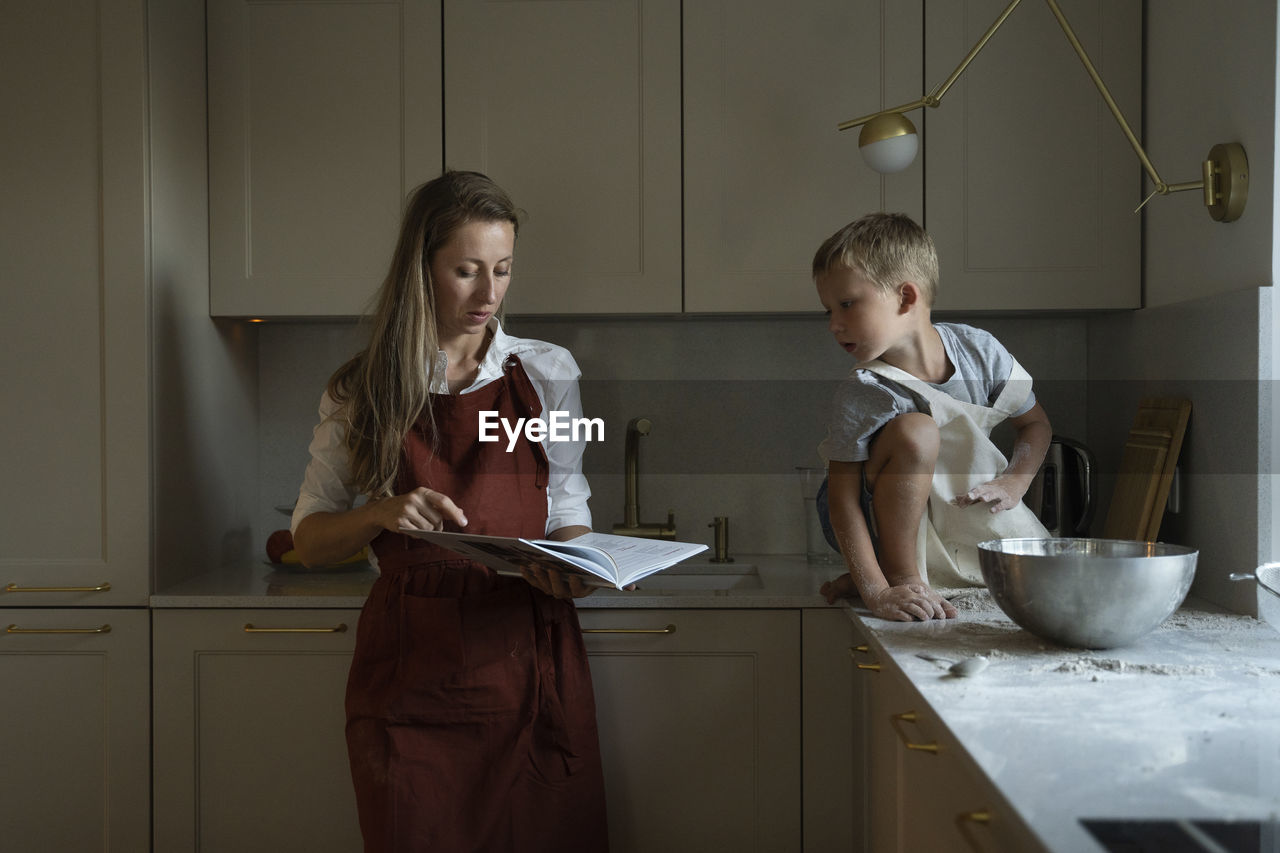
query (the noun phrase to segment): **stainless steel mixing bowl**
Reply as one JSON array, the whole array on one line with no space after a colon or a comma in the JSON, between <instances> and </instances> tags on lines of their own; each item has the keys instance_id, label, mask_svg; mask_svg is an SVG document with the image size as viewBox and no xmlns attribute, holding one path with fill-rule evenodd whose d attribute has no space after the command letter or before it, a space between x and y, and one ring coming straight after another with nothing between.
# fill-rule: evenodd
<instances>
[{"instance_id":1,"label":"stainless steel mixing bowl","mask_svg":"<svg viewBox=\"0 0 1280 853\"><path fill-rule=\"evenodd\" d=\"M1013 621L1035 635L1062 645L1095 649L1111 648L1132 643L1164 621L1184 601L1193 580L1198 550L1162 543L1082 538L989 540L978 545L980 568L994 600Z\"/></svg>"}]
</instances>

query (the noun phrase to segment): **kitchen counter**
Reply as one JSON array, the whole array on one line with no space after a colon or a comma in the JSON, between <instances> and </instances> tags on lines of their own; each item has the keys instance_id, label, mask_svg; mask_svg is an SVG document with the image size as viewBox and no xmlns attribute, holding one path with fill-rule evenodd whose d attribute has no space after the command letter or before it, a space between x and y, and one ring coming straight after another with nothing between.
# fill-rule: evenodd
<instances>
[{"instance_id":1,"label":"kitchen counter","mask_svg":"<svg viewBox=\"0 0 1280 853\"><path fill-rule=\"evenodd\" d=\"M1156 630L1128 648L1096 651L1063 648L1039 639L1010 622L984 590L968 590L957 595L958 619L924 623L896 623L875 619L861 606L841 605L869 637L872 655L901 672L1048 851L1102 851L1078 819L1159 819L1272 820L1280 808L1280 632L1251 618L1220 613L1191 601ZM817 588L840 567L810 567L802 556L740 555L730 568L691 562L666 579L658 576L633 592L602 591L576 602L580 608L826 608ZM265 563L211 573L152 595L154 608L360 608L377 575L366 566L331 572L288 572ZM975 678L948 677L943 666L916 657L921 652L954 658L984 653L992 664ZM683 584L681 589L661 589L662 584Z\"/></svg>"},{"instance_id":2,"label":"kitchen counter","mask_svg":"<svg viewBox=\"0 0 1280 853\"><path fill-rule=\"evenodd\" d=\"M735 555L735 563L718 566L694 559L647 579L634 591L603 590L576 601L578 608L645 608L750 609L828 607L817 591L826 579L844 570L840 565L809 567L803 555ZM205 574L154 593L149 600L152 608L360 608L378 575L366 563L331 571L290 571L275 565L265 563L233 567Z\"/></svg>"},{"instance_id":3,"label":"kitchen counter","mask_svg":"<svg viewBox=\"0 0 1280 853\"><path fill-rule=\"evenodd\" d=\"M1060 647L1020 629L999 610L985 590L971 590L957 598L958 619L924 623L894 623L876 619L859 606L848 609L870 636L873 655L901 669L944 725L1050 851L1103 851L1079 819L1276 820L1280 807L1280 634L1267 624L1190 602L1140 641L1126 648L1092 651ZM983 653L992 663L974 678L949 677L942 665L916 657L921 652L956 659Z\"/></svg>"}]
</instances>

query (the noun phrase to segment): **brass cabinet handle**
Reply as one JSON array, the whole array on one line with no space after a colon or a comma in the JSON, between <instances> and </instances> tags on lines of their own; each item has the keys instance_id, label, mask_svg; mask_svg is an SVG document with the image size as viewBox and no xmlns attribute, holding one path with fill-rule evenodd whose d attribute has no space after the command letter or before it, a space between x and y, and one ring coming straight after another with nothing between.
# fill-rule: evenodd
<instances>
[{"instance_id":1,"label":"brass cabinet handle","mask_svg":"<svg viewBox=\"0 0 1280 853\"><path fill-rule=\"evenodd\" d=\"M987 825L991 824L992 816L989 810L984 809L976 811L959 813L956 817L955 822L959 833L969 847L978 853L983 853L983 848L973 836L971 826L974 824Z\"/></svg>"},{"instance_id":2,"label":"brass cabinet handle","mask_svg":"<svg viewBox=\"0 0 1280 853\"><path fill-rule=\"evenodd\" d=\"M110 624L104 624L95 628L22 628L15 624L9 624L6 629L6 634L95 634L108 633L112 630Z\"/></svg>"},{"instance_id":3,"label":"brass cabinet handle","mask_svg":"<svg viewBox=\"0 0 1280 853\"><path fill-rule=\"evenodd\" d=\"M595 628L591 629L585 628L580 630L584 634L674 634L677 630L675 624L669 624L662 628Z\"/></svg>"},{"instance_id":4,"label":"brass cabinet handle","mask_svg":"<svg viewBox=\"0 0 1280 853\"><path fill-rule=\"evenodd\" d=\"M858 653L869 653L869 646L864 644L849 648L849 653L851 658L856 661ZM877 672L881 672L881 664L877 663L869 664L855 663L856 669Z\"/></svg>"},{"instance_id":5,"label":"brass cabinet handle","mask_svg":"<svg viewBox=\"0 0 1280 853\"><path fill-rule=\"evenodd\" d=\"M246 633L344 633L347 629L347 624L341 623L332 627L309 628L305 627L258 627L249 622L242 630Z\"/></svg>"},{"instance_id":6,"label":"brass cabinet handle","mask_svg":"<svg viewBox=\"0 0 1280 853\"><path fill-rule=\"evenodd\" d=\"M891 715L891 725L898 734L905 747L910 750L921 751L936 755L941 750L937 742L927 743L918 743L911 741L903 731L899 724L904 722L916 724L919 720L918 715L913 711Z\"/></svg>"},{"instance_id":7,"label":"brass cabinet handle","mask_svg":"<svg viewBox=\"0 0 1280 853\"><path fill-rule=\"evenodd\" d=\"M20 586L15 583L8 583L4 589L5 593L20 592L99 592L108 591L112 588L109 582L105 582L95 586L46 586L42 587L26 586Z\"/></svg>"}]
</instances>

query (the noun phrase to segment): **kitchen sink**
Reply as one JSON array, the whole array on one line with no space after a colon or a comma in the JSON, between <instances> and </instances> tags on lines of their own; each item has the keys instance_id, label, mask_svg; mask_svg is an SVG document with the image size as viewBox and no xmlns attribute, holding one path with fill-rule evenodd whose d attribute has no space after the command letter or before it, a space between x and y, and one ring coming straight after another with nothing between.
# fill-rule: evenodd
<instances>
[{"instance_id":1,"label":"kitchen sink","mask_svg":"<svg viewBox=\"0 0 1280 853\"><path fill-rule=\"evenodd\" d=\"M639 582L638 588L642 590L661 591L707 591L763 588L756 565L745 563L734 563L718 564L706 562L684 562L651 576Z\"/></svg>"}]
</instances>

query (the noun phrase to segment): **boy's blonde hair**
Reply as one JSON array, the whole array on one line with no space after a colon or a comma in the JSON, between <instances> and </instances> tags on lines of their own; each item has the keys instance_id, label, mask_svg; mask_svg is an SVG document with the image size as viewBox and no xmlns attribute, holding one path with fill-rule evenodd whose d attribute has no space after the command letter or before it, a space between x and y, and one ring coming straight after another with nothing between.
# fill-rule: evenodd
<instances>
[{"instance_id":1,"label":"boy's blonde hair","mask_svg":"<svg viewBox=\"0 0 1280 853\"><path fill-rule=\"evenodd\" d=\"M899 284L909 280L917 285L927 305L933 306L939 275L936 251L932 240L924 229L905 214L879 212L866 215L848 224L825 241L816 252L813 262L813 276L839 268L851 269L865 276L886 293L894 293Z\"/></svg>"}]
</instances>

